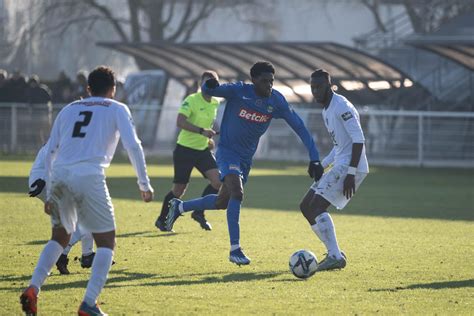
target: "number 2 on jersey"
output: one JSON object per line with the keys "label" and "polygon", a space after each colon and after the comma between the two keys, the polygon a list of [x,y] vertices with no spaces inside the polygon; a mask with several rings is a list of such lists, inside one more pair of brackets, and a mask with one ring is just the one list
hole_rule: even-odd
{"label": "number 2 on jersey", "polygon": [[84,138],[86,134],[85,132],[81,132],[82,127],[88,126],[90,122],[92,117],[93,112],[89,111],[83,111],[78,114],[84,116],[84,119],[81,121],[77,121],[74,125],[74,127],[72,135],[73,139],[75,137]]}

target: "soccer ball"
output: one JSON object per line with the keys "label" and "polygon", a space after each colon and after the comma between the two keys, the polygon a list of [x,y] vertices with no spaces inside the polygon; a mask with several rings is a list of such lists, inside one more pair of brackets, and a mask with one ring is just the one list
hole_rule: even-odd
{"label": "soccer ball", "polygon": [[311,252],[307,250],[299,250],[292,254],[289,261],[289,266],[290,270],[295,276],[299,278],[304,279],[308,278],[315,274],[317,267],[317,259],[315,255]]}

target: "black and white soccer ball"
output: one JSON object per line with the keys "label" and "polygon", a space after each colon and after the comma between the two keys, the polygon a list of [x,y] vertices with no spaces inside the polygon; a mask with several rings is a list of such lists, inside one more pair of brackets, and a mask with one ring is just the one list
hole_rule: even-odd
{"label": "black and white soccer ball", "polygon": [[306,250],[299,250],[292,254],[289,261],[289,266],[290,270],[295,276],[299,278],[304,279],[308,278],[315,274],[318,265],[316,256],[310,251]]}

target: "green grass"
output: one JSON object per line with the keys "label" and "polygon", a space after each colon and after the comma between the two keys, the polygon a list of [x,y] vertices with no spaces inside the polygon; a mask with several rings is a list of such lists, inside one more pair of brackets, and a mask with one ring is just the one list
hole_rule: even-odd
{"label": "green grass", "polygon": [[[340,271],[319,273],[305,282],[294,278],[288,270],[288,259],[293,252],[302,248],[311,249],[321,260],[324,249],[298,210],[298,203],[310,184],[304,166],[292,164],[257,163],[250,177],[241,217],[242,243],[247,253],[253,260],[251,266],[238,268],[228,262],[228,237],[224,211],[208,211],[208,217],[215,229],[211,232],[202,231],[189,216],[180,219],[175,226],[176,234],[158,233],[153,224],[161,205],[161,198],[169,191],[173,172],[169,164],[150,164],[149,169],[158,197],[156,202],[146,204],[140,201],[132,168],[126,163],[118,162],[107,171],[108,182],[115,206],[118,230],[115,258],[117,264],[112,267],[107,284],[99,300],[104,310],[112,315],[199,314],[470,314],[474,309],[474,170],[391,168],[373,168],[357,195],[343,212],[333,212],[339,241],[349,259],[347,269]],[[31,161],[9,157],[0,161],[0,244],[1,248],[0,315],[20,315],[18,298],[23,288],[27,285],[39,254],[50,233],[49,218],[43,213],[40,201],[26,196],[25,187]],[[89,274],[71,259],[69,276],[59,276],[55,269],[43,287],[39,303],[40,315],[72,315],[80,304]],[[206,183],[196,174],[186,195],[189,199],[198,195]],[[80,244],[71,250],[70,259],[80,255]]]}

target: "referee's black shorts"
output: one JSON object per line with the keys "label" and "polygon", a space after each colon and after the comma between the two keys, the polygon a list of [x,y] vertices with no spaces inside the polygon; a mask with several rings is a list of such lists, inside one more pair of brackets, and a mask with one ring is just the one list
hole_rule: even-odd
{"label": "referee's black shorts", "polygon": [[217,166],[215,158],[210,150],[207,148],[203,150],[192,149],[178,144],[173,152],[174,176],[173,183],[184,184],[188,184],[192,170],[195,166],[205,177],[205,172],[211,169],[217,169]]}

